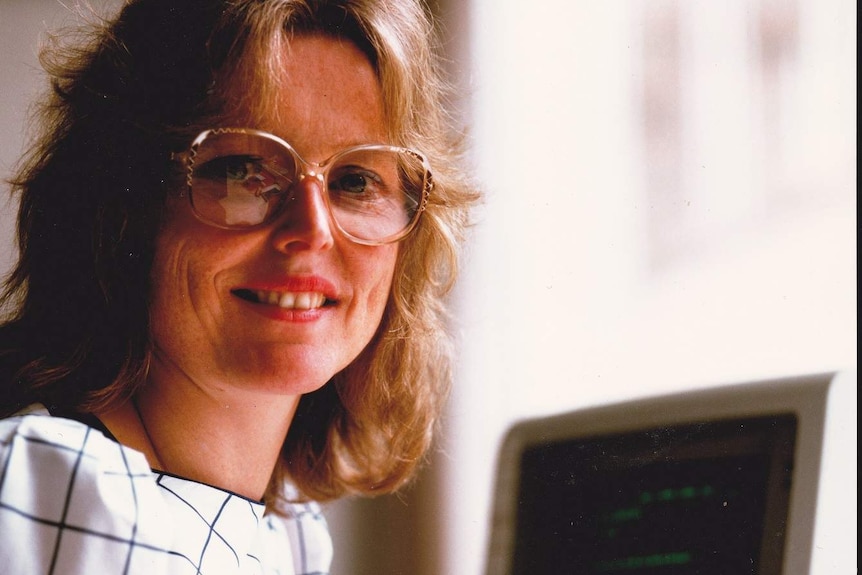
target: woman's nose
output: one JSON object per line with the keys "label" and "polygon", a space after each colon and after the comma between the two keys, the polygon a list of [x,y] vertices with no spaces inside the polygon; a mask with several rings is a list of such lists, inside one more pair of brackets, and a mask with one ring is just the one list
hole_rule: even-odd
{"label": "woman's nose", "polygon": [[329,210],[324,197],[325,191],[325,185],[322,177],[316,174],[307,174],[300,177],[295,185],[288,205],[278,223],[275,238],[279,248],[284,249],[326,249],[332,246],[334,242],[332,224]]}

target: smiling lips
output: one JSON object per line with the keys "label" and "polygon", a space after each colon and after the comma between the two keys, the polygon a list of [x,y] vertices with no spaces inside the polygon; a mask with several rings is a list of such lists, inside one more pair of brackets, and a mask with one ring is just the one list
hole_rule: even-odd
{"label": "smiling lips", "polygon": [[265,304],[275,306],[284,309],[307,310],[320,308],[328,303],[335,303],[327,299],[322,293],[316,292],[283,292],[264,290],[253,290],[241,289],[234,292],[238,296],[253,303]]}

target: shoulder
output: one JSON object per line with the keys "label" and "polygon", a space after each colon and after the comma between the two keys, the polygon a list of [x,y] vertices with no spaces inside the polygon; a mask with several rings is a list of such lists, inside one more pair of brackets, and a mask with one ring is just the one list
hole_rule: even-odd
{"label": "shoulder", "polygon": [[51,416],[45,408],[39,405],[34,405],[11,417],[0,420],[0,469],[6,470],[0,478],[0,485],[21,474],[34,475],[31,479],[40,479],[34,472],[37,468],[43,472],[59,472],[73,469],[80,472],[120,473],[124,475],[152,474],[144,456],[138,452],[123,446],[96,429],[74,420]]}
{"label": "shoulder", "polygon": [[[92,565],[102,562],[122,561],[126,554],[119,553],[117,548],[130,548],[129,542],[140,539],[139,502],[155,500],[152,493],[155,489],[152,473],[143,455],[119,444],[99,431],[80,422],[52,416],[42,407],[34,406],[12,417],[0,420],[0,534],[0,567],[14,566],[21,573],[40,572],[43,567],[54,563]],[[158,544],[164,535],[157,533],[153,543]]]}

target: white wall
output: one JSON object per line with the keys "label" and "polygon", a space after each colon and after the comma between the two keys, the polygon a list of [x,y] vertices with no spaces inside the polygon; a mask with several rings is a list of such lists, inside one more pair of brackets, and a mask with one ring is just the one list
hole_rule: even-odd
{"label": "white wall", "polygon": [[5,182],[9,179],[30,135],[28,114],[32,103],[40,92],[48,88],[38,61],[39,44],[44,41],[48,32],[73,23],[81,16],[73,7],[79,4],[88,5],[98,14],[104,14],[108,10],[121,4],[120,0],[91,0],[85,3],[75,1],[47,0],[0,0],[0,275],[7,273],[15,258],[15,249],[13,240],[16,205],[10,198]]}
{"label": "white wall", "polygon": [[489,195],[460,291],[463,361],[447,427],[444,490],[447,517],[445,573],[476,574],[483,568],[495,452],[504,429],[516,419],[657,393],[775,375],[814,371],[856,364],[856,4],[850,0],[800,0],[604,2],[585,0],[472,0],[471,87],[476,163]]}
{"label": "white wall", "polygon": [[[23,143],[24,117],[28,105],[34,94],[37,83],[35,39],[39,32],[41,19],[53,12],[53,3],[44,1],[28,4],[20,1],[0,0],[0,178],[3,182],[10,177],[12,168],[20,155]],[[0,273],[5,273],[13,261],[14,251],[12,240],[15,204],[10,201],[5,184],[0,187]]]}

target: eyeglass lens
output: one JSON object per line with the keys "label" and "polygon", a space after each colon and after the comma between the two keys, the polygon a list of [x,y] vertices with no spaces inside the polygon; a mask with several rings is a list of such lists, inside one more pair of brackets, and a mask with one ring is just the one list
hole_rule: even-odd
{"label": "eyeglass lens", "polygon": [[[300,175],[299,161],[291,151],[279,142],[261,135],[237,132],[211,134],[200,143],[194,155],[190,179],[192,204],[199,217],[218,226],[230,228],[245,228],[271,221],[281,214],[294,191],[294,185]],[[422,160],[407,150],[370,146],[350,150],[336,155],[325,168],[325,184],[330,211],[337,225],[349,235],[362,240],[381,241],[396,237],[411,226],[418,213],[427,176]]]}

